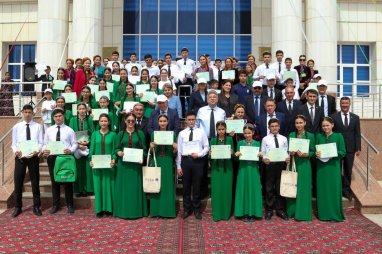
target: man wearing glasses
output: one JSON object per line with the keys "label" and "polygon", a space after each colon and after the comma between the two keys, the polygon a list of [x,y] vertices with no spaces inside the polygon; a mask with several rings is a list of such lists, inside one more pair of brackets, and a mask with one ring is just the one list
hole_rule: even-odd
{"label": "man wearing glasses", "polygon": [[[311,73],[310,69],[306,64],[306,56],[304,55],[300,55],[299,58],[299,63],[301,63],[293,68],[296,69],[299,75],[299,80],[300,84],[299,93],[300,96],[308,85],[309,82],[311,78]],[[304,85],[303,89],[302,86],[302,85]]]}

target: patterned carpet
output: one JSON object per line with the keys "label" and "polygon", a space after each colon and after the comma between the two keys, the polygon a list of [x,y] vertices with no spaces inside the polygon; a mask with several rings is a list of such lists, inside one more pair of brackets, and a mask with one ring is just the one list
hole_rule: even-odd
{"label": "patterned carpet", "polygon": [[54,215],[47,215],[47,211],[43,211],[43,216],[39,217],[34,216],[29,206],[18,218],[10,219],[11,209],[0,215],[0,253],[150,253],[382,253],[382,228],[367,219],[351,208],[345,211],[347,221],[340,223],[321,222],[316,219],[312,222],[283,221],[277,217],[273,217],[270,221],[261,220],[253,223],[246,223],[232,218],[228,221],[213,222],[210,208],[204,212],[202,221],[198,221],[192,216],[185,220],[178,217],[174,219],[145,218],[136,220],[124,220],[110,217],[97,219],[91,209],[76,210],[73,216],[65,214],[66,208]]}

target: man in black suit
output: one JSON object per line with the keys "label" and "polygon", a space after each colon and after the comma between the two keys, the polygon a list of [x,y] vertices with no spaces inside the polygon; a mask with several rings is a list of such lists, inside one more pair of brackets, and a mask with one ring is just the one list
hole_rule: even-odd
{"label": "man in black suit", "polygon": [[343,163],[342,165],[343,169],[342,188],[343,196],[351,201],[352,196],[351,189],[350,190],[352,171],[354,159],[354,155],[359,156],[361,151],[361,140],[360,121],[359,117],[355,114],[349,112],[351,102],[349,97],[342,97],[340,100],[341,111],[334,114],[332,116],[334,123],[334,131],[337,132],[342,133],[344,137],[346,149],[347,152],[345,157],[342,159]]}
{"label": "man in black suit", "polygon": [[311,78],[311,72],[309,67],[305,65],[306,61],[306,56],[304,55],[300,55],[299,59],[299,63],[301,63],[293,68],[296,69],[299,75],[300,88],[298,89],[300,97],[307,86]]}
{"label": "man in black suit", "polygon": [[163,115],[163,114],[167,115],[167,116],[169,120],[168,130],[170,131],[174,131],[177,135],[179,133],[180,129],[180,120],[177,111],[168,107],[168,102],[167,97],[163,95],[158,95],[157,100],[158,109],[152,112],[147,125],[147,131],[150,136],[154,130],[159,130],[158,119],[159,115]]}
{"label": "man in black suit", "polygon": [[253,95],[248,95],[245,101],[245,108],[246,114],[251,122],[254,123],[258,121],[261,114],[265,113],[264,102],[265,104],[266,97],[262,95],[262,82],[260,81],[254,81],[252,85],[252,91]]}
{"label": "man in black suit", "polygon": [[[55,79],[54,78],[51,74],[50,76],[51,68],[50,66],[46,66],[45,73],[45,74],[40,76],[38,79],[38,81],[47,82],[51,82]],[[47,83],[43,83],[42,86],[42,91],[46,91],[45,90],[48,86],[48,84]]]}
{"label": "man in black suit", "polygon": [[298,108],[297,114],[301,114],[305,116],[306,120],[306,130],[314,134],[318,133],[321,129],[321,123],[324,116],[324,112],[322,108],[317,106],[316,105],[317,98],[318,96],[318,92],[317,90],[312,88],[308,90],[304,93],[306,93],[307,103],[306,103],[302,105]]}
{"label": "man in black suit", "polygon": [[316,106],[319,106],[324,109],[324,112],[325,116],[329,116],[337,112],[336,107],[336,102],[334,97],[330,95],[327,94],[327,81],[322,79],[318,82],[317,86],[319,94],[318,99],[316,102]]}
{"label": "man in black suit", "polygon": [[295,129],[294,121],[297,114],[298,109],[301,105],[301,103],[299,100],[295,100],[293,99],[295,94],[294,87],[293,85],[288,85],[285,89],[285,93],[286,99],[278,103],[276,109],[277,112],[280,112],[285,114],[285,136],[288,137],[290,132],[293,132]]}
{"label": "man in black suit", "polygon": [[271,98],[275,100],[276,102],[277,103],[281,101],[282,99],[282,94],[280,90],[276,88],[275,87],[276,82],[276,78],[274,74],[268,74],[267,77],[267,85],[266,89],[263,90],[262,95],[267,98]]}
{"label": "man in black suit", "polygon": [[[147,126],[148,122],[147,118],[143,116],[144,109],[144,105],[142,103],[138,103],[134,105],[133,110],[134,115],[135,113],[136,119],[136,127],[144,132],[146,140],[147,145],[149,145],[150,141],[150,136],[147,130]],[[127,127],[125,127],[121,129],[123,130]],[[123,123],[125,126],[124,120]]]}
{"label": "man in black suit", "polygon": [[274,111],[276,110],[276,102],[275,100],[271,98],[267,98],[264,105],[266,112],[260,115],[258,123],[258,127],[260,131],[260,133],[261,139],[268,135],[269,133],[268,123],[270,119],[275,118],[279,119],[280,129],[279,133],[284,136],[285,136],[285,128],[286,126],[285,117],[284,113]]}

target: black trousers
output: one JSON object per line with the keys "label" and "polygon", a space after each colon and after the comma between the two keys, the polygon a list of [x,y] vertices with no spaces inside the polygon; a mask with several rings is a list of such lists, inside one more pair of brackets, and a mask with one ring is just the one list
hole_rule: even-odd
{"label": "black trousers", "polygon": [[354,158],[355,153],[347,153],[345,157],[342,160],[343,173],[342,180],[342,190],[344,194],[350,194],[351,192],[351,187],[350,189],[351,184],[352,168],[353,168]]}
{"label": "black trousers", "polygon": [[65,191],[65,198],[67,206],[73,206],[73,183],[69,182],[70,183],[64,183],[56,182],[54,179],[54,168],[57,156],[55,155],[51,155],[50,157],[49,155],[47,161],[51,180],[52,190],[53,206],[60,206],[60,188],[61,184],[64,185]]}
{"label": "black trousers", "polygon": [[41,205],[39,185],[40,176],[39,175],[39,158],[36,156],[29,158],[15,158],[14,184],[15,189],[14,194],[15,192],[15,207],[22,209],[22,193],[26,171],[27,166],[28,168],[31,182],[33,197],[33,203],[34,207],[40,207]]}
{"label": "black trousers", "polygon": [[[184,211],[191,211],[192,208],[195,211],[200,211],[201,203],[201,188],[204,169],[203,171],[205,159],[203,158],[193,159],[188,156],[182,156],[181,166],[183,173],[183,203]],[[191,197],[191,188],[192,190],[192,200]]]}
{"label": "black trousers", "polygon": [[281,171],[286,168],[286,162],[273,162],[265,166],[264,172],[265,180],[265,207],[267,211],[271,211],[274,209],[277,211],[285,211],[285,198],[280,195],[280,185]]}

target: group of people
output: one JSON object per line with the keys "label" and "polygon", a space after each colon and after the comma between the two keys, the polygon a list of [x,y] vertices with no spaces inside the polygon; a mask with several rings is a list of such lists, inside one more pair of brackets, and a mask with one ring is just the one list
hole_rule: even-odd
{"label": "group of people", "polygon": [[[166,53],[162,68],[155,66],[151,55],[145,55],[145,68],[136,62],[136,54],[130,54],[130,62],[124,64],[118,61],[119,52],[113,52],[112,59],[102,65],[100,56],[95,56],[93,67],[90,58],[67,60],[67,68],[59,68],[56,79],[65,82],[64,87],[56,83],[44,90],[45,100],[42,105],[43,127],[33,121],[33,108],[27,105],[22,109],[23,121],[14,126],[12,148],[15,154],[15,183],[16,205],[12,216],[16,218],[22,211],[22,185],[27,165],[30,171],[34,199],[34,213],[41,216],[38,180],[38,157],[40,153],[47,158],[52,183],[53,205],[49,213],[54,215],[60,208],[60,183],[55,181],[53,171],[58,154],[50,155],[49,142],[60,141],[65,148],[61,154],[74,154],[78,173],[75,183],[64,183],[67,208],[67,213],[74,213],[73,193],[79,196],[95,195],[95,210],[97,217],[112,215],[122,218],[138,218],[146,216],[172,218],[176,217],[174,173],[183,180],[183,219],[193,214],[198,219],[202,219],[201,200],[208,190],[208,171],[211,170],[211,196],[213,220],[228,220],[233,212],[234,216],[249,222],[259,218],[271,219],[274,213],[283,219],[312,220],[312,195],[317,197],[317,215],[320,220],[343,221],[342,196],[351,199],[350,182],[354,156],[360,153],[360,128],[359,117],[350,112],[350,98],[344,96],[340,100],[341,111],[336,112],[335,98],[327,93],[328,84],[317,71],[305,65],[306,57],[302,54],[299,59],[300,65],[292,68],[292,58],[284,58],[282,50],[276,52],[276,62],[272,63],[271,52],[263,52],[263,64],[256,66],[253,55],[248,56],[246,67],[241,70],[233,58],[227,57],[223,69],[218,58],[212,67],[206,54],[199,57],[199,64],[188,58],[188,48],[182,48],[182,57],[174,65],[171,54]],[[148,154],[154,153],[161,171],[161,188],[159,193],[147,195],[143,190],[142,168]],[[297,198],[285,198],[280,195],[281,171],[295,164],[298,173]],[[288,147],[292,138],[309,140],[309,152],[290,151]],[[329,158],[322,158],[316,144],[336,144],[337,156]],[[155,134],[159,131],[173,131],[173,143],[165,145],[155,143]],[[27,140],[37,141],[39,149],[28,155],[22,154],[17,145]],[[94,157],[98,155],[110,155],[110,165],[105,168],[96,168]],[[138,162],[127,158],[126,148],[140,149],[143,158]],[[215,160],[215,150],[220,145],[229,146],[229,157]],[[271,153],[280,148],[285,151],[285,160],[272,161]],[[239,120],[242,124],[239,130],[228,129],[230,120]],[[249,147],[258,147],[258,152],[249,156],[244,152]],[[177,96],[187,86],[192,92],[181,97]],[[184,116],[186,127],[182,131],[180,120]],[[85,133],[88,138],[83,140],[78,133]]]}

